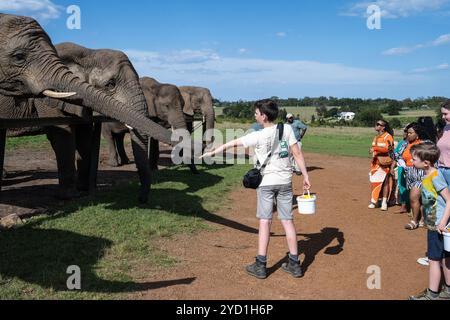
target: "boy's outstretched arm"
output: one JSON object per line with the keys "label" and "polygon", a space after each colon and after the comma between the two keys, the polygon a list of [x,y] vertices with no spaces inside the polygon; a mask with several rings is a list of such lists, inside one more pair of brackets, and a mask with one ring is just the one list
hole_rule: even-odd
{"label": "boy's outstretched arm", "polygon": [[205,157],[212,157],[223,152],[223,151],[227,150],[231,148],[243,146],[243,144],[240,139],[236,139],[234,140],[229,142],[216,148],[209,152],[207,152],[200,157],[199,158],[201,159]]}

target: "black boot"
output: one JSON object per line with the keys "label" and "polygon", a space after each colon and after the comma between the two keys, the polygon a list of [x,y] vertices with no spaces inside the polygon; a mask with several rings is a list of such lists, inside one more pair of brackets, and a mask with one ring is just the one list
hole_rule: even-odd
{"label": "black boot", "polygon": [[298,278],[303,277],[303,273],[301,265],[300,260],[296,261],[290,258],[288,254],[288,262],[282,264],[282,269],[286,272],[290,274],[295,278]]}
{"label": "black boot", "polygon": [[267,278],[267,274],[266,263],[261,262],[260,260],[256,258],[256,262],[253,264],[246,267],[246,269],[247,273],[259,279],[265,279]]}

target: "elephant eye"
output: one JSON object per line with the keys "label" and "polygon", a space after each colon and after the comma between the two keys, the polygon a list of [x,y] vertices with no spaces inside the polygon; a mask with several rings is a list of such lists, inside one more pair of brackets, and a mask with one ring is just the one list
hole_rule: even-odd
{"label": "elephant eye", "polygon": [[22,64],[25,62],[26,58],[26,56],[24,52],[22,51],[17,51],[12,54],[12,57],[15,63]]}
{"label": "elephant eye", "polygon": [[106,87],[108,90],[112,90],[116,87],[116,83],[114,79],[111,79],[111,81],[110,79],[106,85]]}

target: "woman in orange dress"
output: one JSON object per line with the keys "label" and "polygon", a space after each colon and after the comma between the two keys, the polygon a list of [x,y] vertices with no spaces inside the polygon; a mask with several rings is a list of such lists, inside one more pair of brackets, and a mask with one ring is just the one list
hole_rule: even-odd
{"label": "woman in orange dress", "polygon": [[383,199],[382,201],[381,210],[386,211],[388,210],[388,200],[393,188],[393,181],[390,168],[393,161],[392,159],[391,152],[393,151],[394,145],[393,131],[390,127],[388,122],[384,120],[378,120],[375,127],[378,134],[373,140],[372,147],[370,151],[373,155],[371,164],[370,179],[372,189],[371,202],[369,206],[370,210],[376,208],[380,197],[380,193],[382,192]]}

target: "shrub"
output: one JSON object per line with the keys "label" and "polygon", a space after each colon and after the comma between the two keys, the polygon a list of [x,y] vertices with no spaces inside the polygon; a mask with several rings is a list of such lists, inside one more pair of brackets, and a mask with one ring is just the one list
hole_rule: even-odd
{"label": "shrub", "polygon": [[355,118],[355,121],[358,122],[364,126],[370,127],[374,125],[377,120],[382,119],[382,115],[378,109],[368,108],[367,108],[358,113]]}

